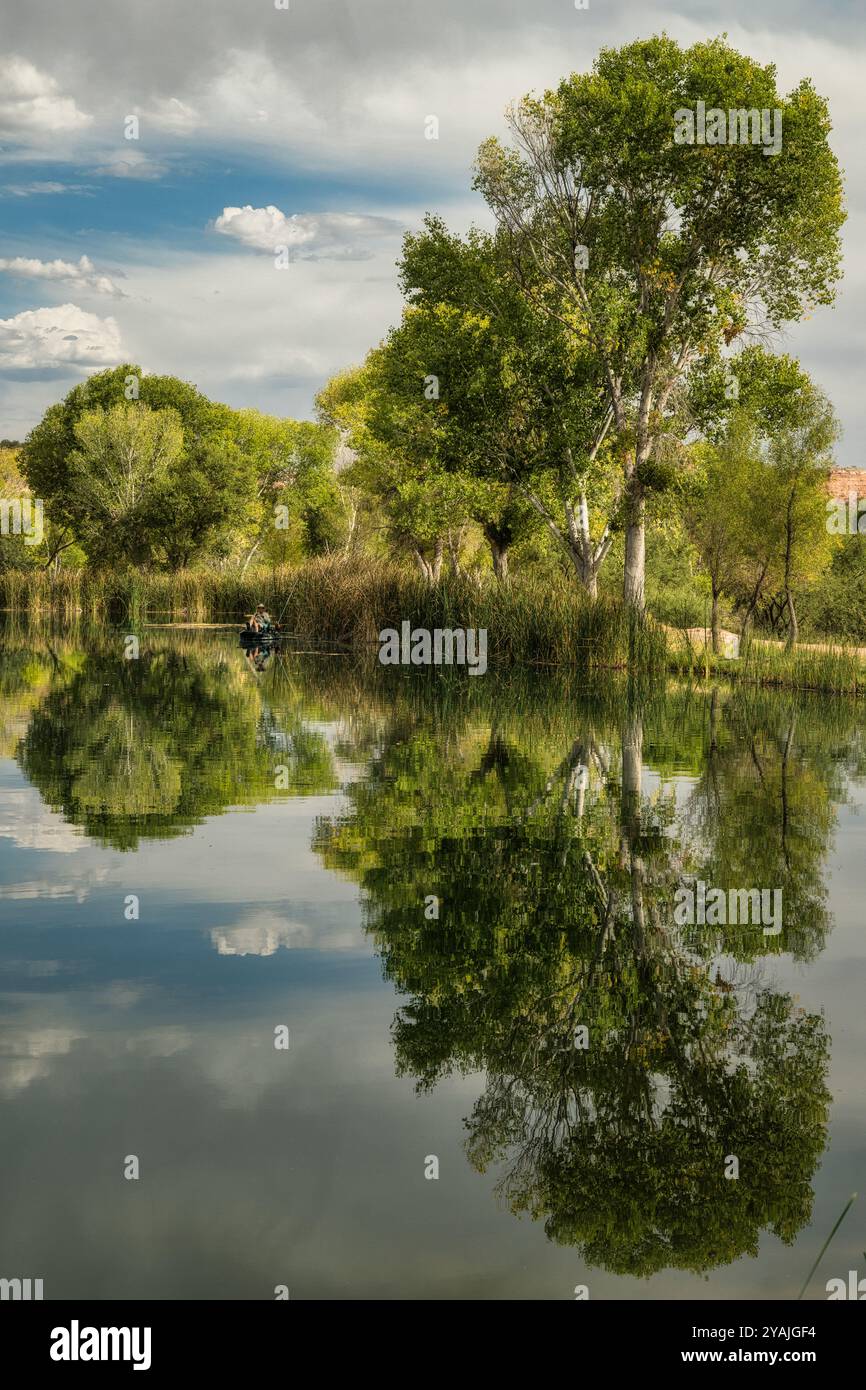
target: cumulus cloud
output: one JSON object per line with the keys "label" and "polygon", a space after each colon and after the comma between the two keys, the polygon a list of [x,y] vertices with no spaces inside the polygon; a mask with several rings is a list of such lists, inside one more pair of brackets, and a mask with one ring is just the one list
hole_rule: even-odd
{"label": "cumulus cloud", "polygon": [[[211,206],[279,197],[284,171],[317,188],[315,206],[345,207],[346,188],[353,188],[353,206],[393,214],[398,197],[412,226],[427,207],[443,213],[455,230],[487,216],[482,200],[469,193],[472,161],[480,139],[503,130],[503,110],[513,98],[554,85],[569,71],[587,71],[600,48],[665,30],[684,44],[726,29],[734,46],[776,66],[784,91],[808,73],[830,101],[833,144],[846,168],[848,205],[862,219],[866,201],[859,142],[864,31],[858,7],[835,0],[818,10],[812,0],[773,0],[723,16],[706,0],[614,0],[579,13],[569,0],[472,0],[439,0],[435,23],[419,27],[417,7],[388,0],[329,0],[283,12],[230,0],[209,0],[207,22],[174,0],[124,8],[122,23],[82,25],[79,5],[56,6],[48,26],[39,6],[10,6],[4,20],[5,48],[28,59],[12,84],[0,82],[0,120],[31,131],[26,145],[56,162],[76,158],[75,180],[90,174],[156,181],[168,171],[195,179],[207,169],[208,197],[217,173],[271,177],[274,193],[241,192],[233,181]],[[240,403],[306,415],[325,373],[361,357],[400,312],[391,243],[337,229],[311,214],[294,217],[263,207],[225,208],[217,222],[227,249],[243,246],[262,255],[201,256],[202,265],[165,255],[130,257],[136,292],[147,282],[151,300],[125,299],[123,325],[137,360],[189,374]],[[848,229],[847,273],[838,305],[792,333],[787,343],[830,390],[846,425],[846,462],[857,463],[866,402],[856,380],[857,347],[862,337],[863,258],[853,216]],[[31,376],[0,393],[6,432],[19,437],[48,403],[53,393]],[[280,243],[293,248],[297,274],[275,277],[266,262]],[[123,114],[140,114],[141,142],[122,139]],[[170,221],[177,225],[190,207],[179,179]],[[63,100],[74,105],[73,139],[61,142]],[[369,260],[352,258],[377,245],[379,285],[368,283]],[[439,140],[424,139],[425,118],[439,116]],[[455,224],[452,210],[457,198],[470,202],[464,224]],[[254,321],[234,287],[236,280],[257,304]],[[39,192],[21,176],[13,197]]]}
{"label": "cumulus cloud", "polygon": [[123,354],[119,327],[113,317],[101,318],[70,303],[59,306],[26,310],[8,319],[0,319],[0,370],[50,368],[66,366],[81,369],[113,365],[122,360]]}
{"label": "cumulus cloud", "polygon": [[0,134],[12,139],[54,133],[67,134],[79,131],[92,123],[92,117],[78,108],[74,99],[62,94],[55,79],[22,57],[10,56],[0,59]]}
{"label": "cumulus cloud", "polygon": [[82,255],[76,264],[58,259],[48,262],[33,258],[18,257],[12,258],[0,258],[0,270],[25,278],[52,280],[88,289],[95,293],[121,298],[127,297],[109,276],[98,273],[87,255]]}
{"label": "cumulus cloud", "polygon": [[290,255],[305,259],[330,259],[353,260],[369,259],[375,254],[373,246],[384,238],[396,236],[402,230],[399,222],[386,217],[337,213],[287,215],[273,205],[262,208],[246,207],[225,207],[214,223],[216,231],[236,239],[244,245],[273,254],[277,246],[288,246]]}

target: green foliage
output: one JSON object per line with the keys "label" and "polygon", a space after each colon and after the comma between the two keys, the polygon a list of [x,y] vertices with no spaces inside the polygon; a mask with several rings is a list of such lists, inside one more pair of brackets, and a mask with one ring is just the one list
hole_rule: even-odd
{"label": "green foliage", "polygon": [[800,602],[801,620],[805,629],[812,635],[823,637],[830,636],[850,642],[866,643],[866,543],[860,534],[841,538],[835,549],[830,566],[811,584],[804,589]]}
{"label": "green foliage", "polygon": [[191,385],[172,377],[147,375],[131,363],[94,375],[68,393],[63,401],[49,408],[39,425],[29,434],[21,452],[21,467],[35,496],[43,498],[52,520],[64,536],[99,538],[100,517],[104,515],[104,501],[97,502],[97,490],[85,486],[86,459],[76,427],[83,417],[101,409],[120,427],[121,418],[129,422],[136,407],[158,413],[173,410],[183,431],[182,449],[175,451],[149,495],[146,535],[129,534],[134,547],[123,556],[128,562],[170,567],[182,566],[209,549],[220,554],[230,544],[233,530],[246,519],[253,489],[253,471],[249,460],[232,439],[233,413],[228,407],[212,403]]}
{"label": "green foliage", "polygon": [[242,541],[248,555],[278,563],[308,555],[323,554],[345,543],[348,530],[348,501],[333,470],[339,433],[332,426],[269,416],[253,409],[234,412],[233,436],[244,456],[252,462],[255,478],[255,493],[250,524]]}
{"label": "green foliage", "polygon": [[[806,80],[785,98],[777,91],[774,67],[763,67],[717,38],[684,49],[664,35],[602,51],[589,74],[575,74],[541,97],[525,97],[511,112],[512,147],[489,139],[478,153],[475,185],[484,196],[511,251],[522,293],[588,344],[598,360],[619,440],[628,527],[624,592],[628,602],[642,605],[645,495],[666,484],[670,472],[658,469],[660,448],[675,430],[684,375],[696,361],[716,359],[752,318],[775,327],[802,317],[813,305],[832,302],[840,270],[840,228],[844,219],[840,173],[829,143],[828,108]],[[774,158],[747,144],[677,144],[673,138],[677,113],[701,100],[709,107],[781,111],[783,146]]]}
{"label": "green foliage", "polygon": [[178,463],[183,447],[183,431],[176,410],[151,410],[147,405],[126,403],[84,412],[74,424],[77,448],[69,456],[67,506],[79,519],[79,534],[94,562],[147,563],[153,555],[152,529],[158,512],[162,508],[171,473]]}
{"label": "green foliage", "polygon": [[88,642],[84,659],[64,662],[64,678],[53,682],[29,717],[26,733],[16,752],[23,770],[49,806],[103,844],[134,851],[143,840],[171,838],[232,807],[262,803],[274,795],[274,766],[277,761],[290,767],[288,788],[298,794],[320,794],[334,790],[337,778],[326,739],[265,706],[242,664],[227,665],[219,648],[204,656],[149,634],[138,661],[124,661],[120,638]]}
{"label": "green foliage", "polygon": [[[796,735],[793,711],[744,699],[703,699],[670,691],[657,703],[614,691],[557,701],[548,685],[540,704],[518,689],[490,707],[466,700],[449,709],[423,697],[392,709],[363,775],[347,788],[348,811],[319,821],[315,844],[327,867],[350,876],[362,888],[366,923],[387,974],[404,998],[392,1028],[398,1069],[425,1090],[453,1072],[484,1075],[484,1089],[467,1120],[467,1156],[480,1172],[495,1163],[508,1206],[543,1221],[548,1238],[576,1248],[593,1265],[644,1278],[665,1267],[705,1271],[754,1252],[765,1228],[789,1244],[811,1215],[811,1182],[826,1139],[828,1041],[823,1021],[771,986],[754,989],[755,964],[783,950],[806,960],[819,951],[829,926],[822,873],[831,842],[838,783],[834,744]],[[699,874],[712,883],[779,882],[786,908],[781,936],[769,939],[753,927],[679,929],[672,915],[676,887]],[[760,864],[742,860],[758,841],[742,833],[743,798],[760,823]],[[673,777],[687,769],[694,786],[685,804],[674,795]],[[729,1152],[741,1158],[740,1182],[726,1181],[724,1163]],[[428,921],[420,907],[431,893],[439,900],[439,920]],[[644,785],[645,761],[662,783],[651,795]],[[577,1028],[587,1028],[588,1048],[575,1045]]]}
{"label": "green foliage", "polygon": [[392,391],[402,383],[414,390],[426,372],[434,375],[439,393],[426,412],[434,421],[442,466],[477,479],[491,479],[508,484],[511,496],[520,499],[526,529],[544,524],[571,561],[582,583],[592,593],[616,523],[615,488],[610,479],[615,452],[605,438],[610,422],[600,359],[572,328],[537,306],[536,296],[547,292],[537,283],[529,300],[515,282],[508,240],[474,230],[464,239],[451,235],[439,219],[427,217],[422,235],[406,237],[400,273],[412,306],[386,344],[384,359]]}

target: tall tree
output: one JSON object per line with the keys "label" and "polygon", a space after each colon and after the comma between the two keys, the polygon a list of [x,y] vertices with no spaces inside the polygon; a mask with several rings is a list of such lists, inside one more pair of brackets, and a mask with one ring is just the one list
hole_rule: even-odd
{"label": "tall tree", "polygon": [[[574,74],[541,98],[525,97],[509,114],[514,148],[489,139],[479,150],[475,180],[510,245],[516,281],[527,296],[593,349],[602,364],[615,427],[632,441],[623,458],[626,511],[624,598],[630,605],[643,606],[646,500],[654,484],[652,464],[674,393],[690,365],[757,322],[772,328],[800,318],[812,305],[831,303],[840,270],[839,231],[844,218],[840,173],[828,140],[830,124],[826,103],[805,79],[786,98],[779,94],[773,65],[761,66],[718,38],[684,49],[665,35],[602,51],[589,74]],[[781,120],[781,147],[720,141],[718,125],[694,143],[682,143],[682,113],[697,112],[700,101],[708,111],[762,113]]]}
{"label": "tall tree", "polygon": [[153,544],[149,533],[155,499],[183,450],[183,430],[175,410],[153,410],[141,403],[125,403],[84,412],[74,425],[77,446],[68,458],[69,505],[80,519],[80,535],[91,559],[147,561]]}
{"label": "tall tree", "polygon": [[692,384],[690,404],[711,445],[705,457],[708,469],[702,497],[703,516],[692,510],[691,523],[711,574],[710,553],[716,545],[714,564],[730,593],[738,584],[746,632],[760,601],[778,594],[787,619],[789,648],[796,643],[799,631],[796,603],[796,590],[818,576],[830,563],[834,544],[826,525],[826,484],[839,427],[830,402],[794,358],[751,347],[729,360],[703,363]]}
{"label": "tall tree", "polygon": [[169,376],[148,375],[132,363],[95,374],[68,393],[64,400],[49,407],[41,421],[28,436],[21,451],[21,467],[35,496],[42,498],[55,526],[67,537],[77,538],[89,524],[81,508],[81,493],[71,486],[72,458],[79,446],[74,427],[85,412],[140,403],[154,411],[174,410],[183,428],[183,447],[153,498],[147,533],[149,563],[172,568],[184,565],[204,551],[225,552],[233,545],[238,529],[248,524],[254,493],[253,463],[238,447],[232,436],[234,413],[229,407],[212,402],[191,384]]}
{"label": "tall tree", "polygon": [[449,537],[456,543],[455,534],[468,519],[472,481],[450,474],[443,465],[441,436],[434,413],[426,408],[423,379],[414,390],[396,391],[385,348],[371,350],[363,366],[344,373],[330,381],[316,399],[320,418],[341,428],[354,457],[343,475],[375,502],[383,519],[386,543],[399,554],[411,554],[422,576],[433,584],[440,579]]}
{"label": "tall tree", "polygon": [[402,284],[412,307],[387,342],[392,387],[417,392],[419,380],[435,380],[437,391],[427,410],[437,417],[447,443],[444,466],[477,477],[501,480],[533,509],[591,597],[596,597],[599,571],[610,550],[617,527],[619,493],[613,441],[607,437],[612,420],[599,360],[553,318],[540,312],[515,286],[504,241],[474,229],[465,239],[450,234],[439,219],[429,217],[423,233],[406,237],[401,265]]}
{"label": "tall tree", "polygon": [[232,433],[243,454],[252,461],[255,471],[255,500],[249,536],[245,540],[242,573],[257,553],[285,560],[289,544],[297,535],[306,554],[319,554],[337,546],[344,538],[349,525],[347,506],[334,471],[338,431],[329,425],[272,416],[250,408],[235,412]]}

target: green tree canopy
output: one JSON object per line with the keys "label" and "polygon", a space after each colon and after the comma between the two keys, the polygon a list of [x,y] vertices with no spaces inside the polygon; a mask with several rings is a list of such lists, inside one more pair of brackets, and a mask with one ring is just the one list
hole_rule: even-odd
{"label": "green tree canopy", "polygon": [[[523,291],[589,345],[601,360],[616,430],[632,440],[624,461],[627,515],[624,593],[627,603],[643,604],[646,497],[654,485],[653,457],[668,428],[668,415],[689,365],[739,336],[752,320],[773,328],[801,317],[813,305],[831,303],[840,271],[840,228],[844,217],[840,173],[828,140],[830,125],[826,103],[805,79],[786,97],[778,91],[774,66],[758,64],[718,38],[684,48],[664,35],[601,51],[590,73],[573,75],[540,98],[526,97],[510,111],[511,147],[489,139],[478,153],[476,180],[511,248],[517,279]],[[699,100],[710,110],[781,113],[782,141],[777,154],[741,141],[680,143],[675,138],[679,113],[696,110]]]}
{"label": "green tree canopy", "polygon": [[255,486],[253,465],[233,439],[233,411],[212,402],[190,384],[173,377],[146,374],[131,363],[96,374],[70,391],[63,401],[49,407],[39,425],[29,434],[21,451],[21,466],[34,495],[43,499],[52,522],[66,538],[98,534],[100,511],[90,512],[100,489],[85,486],[86,460],[76,428],[83,415],[99,410],[146,408],[152,412],[174,411],[181,424],[183,443],[148,494],[144,533],[136,538],[135,552],[126,556],[129,562],[177,568],[207,550],[224,552],[231,547],[238,528],[247,524]]}

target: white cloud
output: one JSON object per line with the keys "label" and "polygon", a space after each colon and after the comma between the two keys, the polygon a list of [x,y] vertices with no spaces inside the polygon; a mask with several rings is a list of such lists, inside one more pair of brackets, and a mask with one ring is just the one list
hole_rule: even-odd
{"label": "white cloud", "polygon": [[[16,788],[5,788],[0,799],[0,838],[8,838],[19,848],[45,850],[55,853],[76,853],[83,848],[84,841],[80,833],[66,822],[61,815],[44,806],[38,793],[32,787]],[[42,895],[38,884],[5,884],[0,896],[33,897]]]}
{"label": "white cloud", "polygon": [[121,289],[106,275],[98,273],[87,255],[82,255],[77,263],[69,262],[58,259],[48,262],[33,258],[18,257],[12,258],[0,258],[0,270],[25,278],[53,280],[88,289],[97,294],[108,295],[121,298],[127,297]]}
{"label": "white cloud", "polygon": [[13,183],[4,185],[2,191],[8,195],[21,198],[36,196],[87,193],[91,192],[89,185],[75,184],[67,184],[62,182],[45,180],[37,180],[25,183]]}
{"label": "white cloud", "polygon": [[111,151],[98,159],[91,172],[107,176],[150,181],[160,179],[168,170],[169,166],[165,162],[130,147]]}
{"label": "white cloud", "polygon": [[17,55],[0,59],[0,133],[7,137],[18,138],[56,133],[65,135],[79,131],[91,124],[92,117],[79,109],[74,99],[61,94],[54,78],[41,71],[28,61]]}
{"label": "white cloud", "polygon": [[175,97],[157,99],[151,105],[140,112],[142,128],[146,130],[151,125],[160,130],[176,134],[183,134],[196,128],[202,124],[202,117],[193,107]]}
{"label": "white cloud", "polygon": [[[506,103],[531,90],[543,91],[570,71],[587,71],[601,48],[665,30],[684,44],[725,28],[734,46],[763,62],[776,62],[783,91],[808,74],[830,103],[833,144],[846,170],[848,206],[862,215],[866,199],[859,144],[864,31],[855,6],[835,0],[820,10],[806,0],[775,0],[714,20],[706,0],[678,4],[622,0],[580,14],[569,0],[472,0],[440,0],[435,23],[420,26],[412,7],[385,0],[338,5],[305,6],[303,17],[230,0],[210,0],[207,26],[173,0],[153,0],[145,7],[126,7],[123,23],[82,26],[77,6],[59,6],[46,26],[38,6],[7,7],[6,47],[30,60],[13,85],[0,85],[0,116],[27,125],[47,156],[120,178],[159,179],[167,170],[198,174],[198,160],[216,160],[233,179],[245,168],[260,174],[309,174],[319,185],[338,174],[345,189],[371,187],[369,198],[353,193],[354,207],[389,212],[378,196],[381,188],[401,189],[413,224],[427,206],[444,214],[458,196],[473,204],[466,218],[486,218],[482,201],[469,193],[472,158],[482,137],[502,130]],[[147,266],[136,248],[127,265],[136,290],[147,281],[151,305],[124,300],[123,330],[144,366],[196,376],[202,385],[283,413],[309,414],[314,389],[327,372],[359,358],[400,312],[393,256],[378,256],[386,242],[266,207],[224,208],[218,229],[229,241],[268,254],[257,258],[202,256],[200,267],[187,260],[180,278],[168,244]],[[866,403],[857,383],[857,350],[861,339],[863,259],[853,217],[848,229],[848,266],[837,306],[791,334],[794,347],[830,390],[846,425],[845,462],[858,463]],[[21,436],[56,393],[56,385],[27,380],[0,398],[7,433]],[[63,100],[71,100],[80,118],[64,153],[58,130],[45,130],[45,100],[56,118]],[[300,264],[279,278],[267,263],[275,244],[291,245]],[[122,140],[122,115],[132,110],[141,116],[141,142]],[[355,277],[349,257],[377,246],[377,257]],[[264,198],[233,183],[218,203]],[[431,113],[440,119],[440,139],[424,140],[424,119]],[[255,316],[234,288],[237,276],[255,304]],[[321,285],[311,273],[320,256],[330,277]],[[12,195],[39,191],[22,176]],[[367,267],[382,280],[367,283]]]}
{"label": "white cloud", "polygon": [[358,931],[349,926],[332,927],[319,922],[288,920],[273,911],[262,909],[247,916],[235,924],[211,930],[209,939],[219,954],[225,956],[271,956],[279,949],[353,950],[358,948]]}
{"label": "white cloud", "polygon": [[[158,265],[136,265],[129,270],[131,297],[123,302],[123,336],[129,360],[137,362],[147,371],[169,372],[195,381],[208,395],[236,406],[251,405],[280,415],[309,416],[314,394],[333,373],[362,358],[399,316],[401,300],[395,273],[393,246],[378,248],[373,260],[300,259],[284,270],[276,270],[272,256],[240,255],[227,241],[224,254],[174,256]],[[59,394],[55,383],[46,383],[41,409]]]}
{"label": "white cloud", "polygon": [[226,206],[213,224],[217,231],[236,239],[244,245],[273,254],[278,246],[288,246],[291,255],[305,259],[327,259],[358,260],[371,258],[374,253],[371,245],[400,233],[400,224],[391,218],[354,214],[332,213],[287,215],[272,204],[262,209],[247,205],[242,208]]}
{"label": "white cloud", "polygon": [[64,366],[83,368],[112,365],[122,360],[123,354],[119,327],[113,317],[101,318],[70,303],[24,311],[8,319],[0,319],[0,370],[46,368]]}

